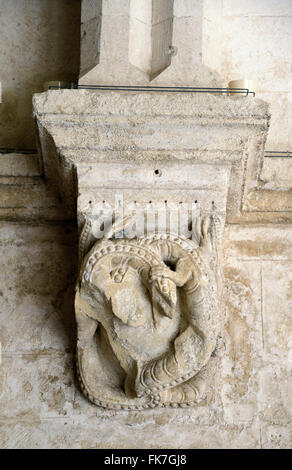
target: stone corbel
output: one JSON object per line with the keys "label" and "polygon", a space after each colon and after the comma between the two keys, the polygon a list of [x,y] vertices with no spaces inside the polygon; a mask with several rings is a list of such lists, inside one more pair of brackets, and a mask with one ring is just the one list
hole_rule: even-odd
{"label": "stone corbel", "polygon": [[268,127],[269,116],[266,104],[254,99],[239,99],[178,93],[91,92],[78,90],[62,90],[34,96],[34,110],[47,182],[58,188],[67,207],[76,212],[80,237],[79,248],[79,269],[75,303],[76,319],[78,328],[77,363],[81,388],[92,402],[105,408],[133,410],[165,406],[192,406],[216,400],[216,377],[219,372],[220,300],[221,295],[220,244],[225,221],[244,220],[244,200],[254,169],[259,168]]}

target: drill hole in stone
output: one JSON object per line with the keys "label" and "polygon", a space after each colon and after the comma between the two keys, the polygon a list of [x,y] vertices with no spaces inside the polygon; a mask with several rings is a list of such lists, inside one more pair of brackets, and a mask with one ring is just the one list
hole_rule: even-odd
{"label": "drill hole in stone", "polygon": [[163,176],[162,175],[162,173],[160,169],[156,169],[154,172],[155,175],[159,177]]}
{"label": "drill hole in stone", "polygon": [[175,263],[172,262],[168,260],[164,260],[164,263],[173,271],[175,271],[176,267]]}

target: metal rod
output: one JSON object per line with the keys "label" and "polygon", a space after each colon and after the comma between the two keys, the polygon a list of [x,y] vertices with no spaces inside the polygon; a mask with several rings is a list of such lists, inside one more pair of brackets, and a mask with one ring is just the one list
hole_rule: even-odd
{"label": "metal rod", "polygon": [[12,148],[0,147],[0,154],[13,153],[30,154],[34,154],[38,153],[36,149],[18,149]]}
{"label": "metal rod", "polygon": [[168,86],[170,87],[156,86],[135,86],[131,85],[127,86],[123,85],[78,85],[72,84],[68,86],[57,86],[53,85],[48,88],[51,89],[81,89],[109,91],[137,91],[168,92],[196,93],[213,93],[230,94],[231,91],[234,94],[244,94],[246,97],[250,94],[255,97],[255,93],[246,88],[220,88],[198,87],[176,87]]}
{"label": "metal rod", "polygon": [[265,151],[264,153],[264,157],[267,158],[292,158],[292,153],[288,151]]}

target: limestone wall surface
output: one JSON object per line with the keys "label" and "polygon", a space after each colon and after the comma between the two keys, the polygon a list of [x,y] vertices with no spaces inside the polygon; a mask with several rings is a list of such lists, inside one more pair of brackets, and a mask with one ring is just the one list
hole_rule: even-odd
{"label": "limestone wall surface", "polygon": [[269,102],[271,106],[271,126],[266,146],[266,150],[289,150],[292,145],[291,135],[292,123],[292,97],[291,93],[292,87],[291,51],[292,37],[292,2],[288,0],[259,0],[255,2],[251,0],[240,2],[236,0],[204,0],[205,16],[203,24],[203,44],[202,48],[203,62],[206,66],[214,68],[221,76],[226,87],[230,80],[243,78],[256,79],[258,83],[257,97]]}
{"label": "limestone wall surface", "polygon": [[2,87],[2,101],[0,105],[0,147],[8,147],[18,149],[32,149],[36,147],[32,115],[32,94],[38,91],[43,91],[45,82],[59,80],[69,82],[76,80],[78,75],[79,65],[80,8],[80,0],[0,0],[0,42],[1,46],[0,63],[0,80]]}
{"label": "limestone wall surface", "polygon": [[74,367],[75,333],[73,304],[76,243],[75,232],[71,226],[10,224],[0,222],[0,247],[2,266],[0,287],[0,338],[2,346],[2,361],[0,369],[0,448],[262,448],[290,448],[292,443],[291,428],[291,299],[292,229],[286,226],[226,226],[224,247],[225,305],[220,347],[216,354],[221,361],[220,374],[219,404],[188,409],[163,409],[140,411],[111,411],[96,407],[84,398],[77,383]]}

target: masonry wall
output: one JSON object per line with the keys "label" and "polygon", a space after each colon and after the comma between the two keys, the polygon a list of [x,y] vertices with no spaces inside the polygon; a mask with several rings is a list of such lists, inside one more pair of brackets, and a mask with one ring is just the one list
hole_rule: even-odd
{"label": "masonry wall", "polygon": [[32,114],[32,93],[44,91],[44,82],[59,80],[67,82],[77,81],[79,68],[80,4],[80,0],[0,0],[0,80],[2,87],[2,103],[0,103],[0,147],[6,147],[20,149],[32,149],[36,148]]}

